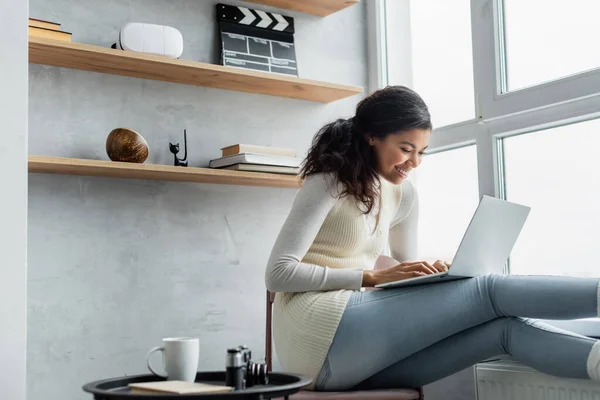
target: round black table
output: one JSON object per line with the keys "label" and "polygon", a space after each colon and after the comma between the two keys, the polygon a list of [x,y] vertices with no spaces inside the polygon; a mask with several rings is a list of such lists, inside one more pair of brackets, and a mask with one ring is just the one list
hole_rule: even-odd
{"label": "round black table", "polygon": [[[230,399],[259,400],[283,397],[287,400],[289,396],[296,393],[301,389],[311,384],[312,380],[299,375],[283,373],[273,373],[269,373],[269,384],[255,386],[242,390],[212,394],[188,394],[184,395],[164,393],[133,393],[127,386],[132,383],[160,381],[165,379],[152,375],[141,375],[115,378],[92,382],[83,386],[84,391],[93,394],[95,400],[217,400]],[[196,377],[196,382],[221,385],[225,385],[225,371],[199,372]]]}

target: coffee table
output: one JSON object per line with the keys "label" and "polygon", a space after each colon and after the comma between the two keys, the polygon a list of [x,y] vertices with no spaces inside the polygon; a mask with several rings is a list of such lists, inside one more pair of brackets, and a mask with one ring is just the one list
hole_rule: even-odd
{"label": "coffee table", "polygon": [[[273,373],[269,374],[269,384],[255,386],[242,390],[212,394],[190,394],[182,395],[166,393],[133,393],[127,386],[132,383],[160,381],[165,379],[152,375],[142,375],[112,378],[88,383],[83,386],[84,391],[93,394],[95,400],[214,400],[233,399],[258,400],[282,397],[288,400],[288,396],[297,393],[301,389],[311,384],[312,380],[299,375],[283,373]],[[197,372],[196,382],[221,385],[225,385],[225,371]]]}

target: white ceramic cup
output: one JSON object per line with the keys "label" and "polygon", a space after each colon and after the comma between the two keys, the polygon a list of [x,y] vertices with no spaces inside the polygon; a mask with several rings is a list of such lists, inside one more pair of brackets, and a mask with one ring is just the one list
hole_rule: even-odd
{"label": "white ceramic cup", "polygon": [[[163,345],[151,349],[148,353],[146,359],[149,370],[154,374],[160,377],[166,378],[168,380],[177,380],[194,382],[198,368],[199,356],[199,338],[176,337],[174,338],[163,338]],[[163,352],[163,363],[166,374],[163,374],[155,370],[150,363],[150,356],[157,351]]]}

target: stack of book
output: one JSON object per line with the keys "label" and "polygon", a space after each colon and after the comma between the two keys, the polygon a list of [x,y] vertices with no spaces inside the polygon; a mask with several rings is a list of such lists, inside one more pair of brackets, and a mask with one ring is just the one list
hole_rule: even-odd
{"label": "stack of book", "polygon": [[64,41],[71,42],[71,32],[60,31],[60,25],[59,23],[31,18],[29,18],[28,27],[28,32],[30,36]]}
{"label": "stack of book", "polygon": [[211,160],[209,164],[210,168],[219,168],[233,170],[298,175],[302,159],[296,157],[296,150],[254,145],[236,144],[221,149],[222,153],[221,158]]}

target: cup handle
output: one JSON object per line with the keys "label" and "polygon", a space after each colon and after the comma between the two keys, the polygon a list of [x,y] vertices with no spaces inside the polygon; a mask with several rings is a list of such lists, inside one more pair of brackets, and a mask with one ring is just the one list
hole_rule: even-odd
{"label": "cup handle", "polygon": [[167,375],[166,374],[162,374],[156,371],[152,366],[150,361],[150,357],[154,352],[159,351],[164,352],[164,347],[160,346],[159,346],[152,348],[148,353],[146,358],[148,370],[149,369],[154,375],[167,379]]}

